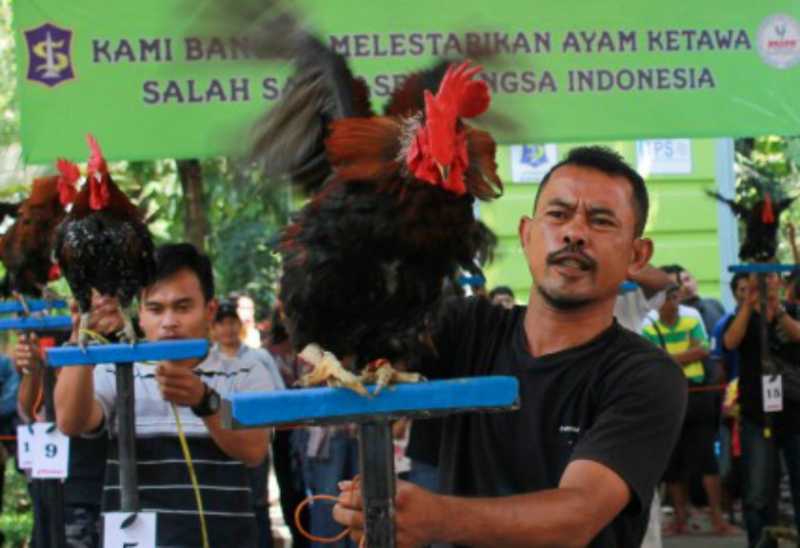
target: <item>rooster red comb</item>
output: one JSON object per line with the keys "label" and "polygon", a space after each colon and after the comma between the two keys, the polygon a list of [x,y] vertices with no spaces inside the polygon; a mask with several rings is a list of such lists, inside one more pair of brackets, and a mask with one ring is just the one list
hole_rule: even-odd
{"label": "rooster red comb", "polygon": [[77,194],[77,183],[80,177],[80,170],[77,165],[63,158],[57,160],[57,167],[59,174],[57,186],[58,188],[60,203],[65,206],[73,202]]}
{"label": "rooster red comb", "polygon": [[95,138],[91,134],[87,134],[87,141],[91,151],[87,169],[87,183],[89,187],[89,204],[91,209],[96,211],[104,209],[108,204],[110,200],[110,192],[109,185],[110,177],[107,164],[99,145]]}
{"label": "rooster red comb", "polygon": [[88,161],[88,177],[91,178],[93,174],[104,175],[108,175],[108,166],[97,141],[92,134],[87,134],[87,141],[91,151],[90,157]]}

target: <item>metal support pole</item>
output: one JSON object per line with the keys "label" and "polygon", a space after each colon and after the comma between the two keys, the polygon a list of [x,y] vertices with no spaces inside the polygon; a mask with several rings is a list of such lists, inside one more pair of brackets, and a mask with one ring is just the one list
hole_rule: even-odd
{"label": "metal support pole", "polygon": [[117,363],[115,369],[117,393],[116,404],[119,469],[121,493],[120,498],[120,510],[124,512],[135,512],[139,510],[138,482],[136,466],[135,432],[135,395],[134,390],[133,363]]}
{"label": "metal support pole", "polygon": [[366,526],[365,525],[366,545],[370,548],[395,548],[395,499],[396,485],[395,480],[393,440],[390,422],[384,419],[360,423],[358,436],[361,477],[361,489],[364,502]]}
{"label": "metal support pole", "polygon": [[[47,509],[49,540],[48,547],[53,548],[66,548],[63,490],[63,482],[59,479],[41,480],[45,499],[44,504]],[[56,416],[54,403],[55,373],[52,369],[46,368],[43,375],[43,386],[45,413],[46,422],[56,423]]]}

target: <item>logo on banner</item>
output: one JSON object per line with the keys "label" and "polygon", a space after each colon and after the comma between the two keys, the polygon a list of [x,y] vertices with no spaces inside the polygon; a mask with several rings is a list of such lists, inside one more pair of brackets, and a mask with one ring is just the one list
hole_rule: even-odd
{"label": "logo on banner", "polygon": [[48,23],[36,28],[25,32],[28,49],[29,61],[27,79],[52,87],[74,78],[74,72],[71,60],[71,46],[72,32],[52,24]]}
{"label": "logo on banner", "polygon": [[759,28],[757,38],[757,47],[762,60],[769,65],[781,69],[790,68],[800,60],[800,25],[794,17],[784,14],[776,14],[768,17],[764,20]]}
{"label": "logo on banner", "polygon": [[515,145],[511,147],[512,181],[517,182],[539,182],[541,179],[557,161],[557,150],[554,144],[528,144],[524,145]]}

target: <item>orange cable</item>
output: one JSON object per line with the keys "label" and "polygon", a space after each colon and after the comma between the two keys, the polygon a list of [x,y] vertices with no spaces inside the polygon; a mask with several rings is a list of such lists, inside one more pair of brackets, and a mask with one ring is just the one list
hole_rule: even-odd
{"label": "orange cable", "polygon": [[[306,538],[314,542],[318,542],[324,544],[331,544],[339,541],[345,538],[351,532],[351,528],[346,528],[334,537],[321,537],[314,535],[309,532],[302,526],[300,517],[303,509],[315,500],[319,500],[338,501],[338,497],[323,494],[311,495],[307,497],[296,507],[294,515],[295,524],[299,532]],[[366,548],[366,535],[364,535],[359,543],[359,548]]]}

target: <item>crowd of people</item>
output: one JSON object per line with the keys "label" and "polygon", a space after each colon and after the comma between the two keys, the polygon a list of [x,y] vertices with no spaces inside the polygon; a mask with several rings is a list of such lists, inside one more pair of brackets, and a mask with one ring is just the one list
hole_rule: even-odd
{"label": "crowd of people", "polygon": [[[760,379],[765,371],[760,349],[759,316],[765,315],[770,348],[776,359],[793,362],[800,337],[797,276],[768,275],[766,309],[762,309],[756,277],[737,273],[730,282],[737,308],[726,312],[718,300],[700,297],[696,278],[682,265],[651,266],[652,243],[641,235],[647,216],[647,194],[641,177],[610,150],[591,147],[576,149],[544,178],[533,204],[534,215],[520,221],[521,243],[535,283],[527,306],[519,306],[510,287],[473,288],[473,298],[454,298],[444,308],[435,340],[436,355],[422,356],[414,366],[430,378],[499,374],[515,375],[520,381],[521,411],[504,414],[481,414],[396,424],[396,437],[406,439],[405,455],[411,462],[398,484],[396,521],[400,546],[455,545],[524,545],[661,546],[662,504],[674,509],[673,519],[662,527],[667,535],[689,532],[689,501],[708,506],[714,534],[735,535],[731,509],[740,497],[749,546],[764,546],[765,528],[778,523],[778,484],[785,467],[795,510],[800,506],[800,404],[787,394],[780,412],[764,414]],[[273,547],[267,478],[271,466],[277,479],[281,509],[295,547],[323,545],[302,535],[301,528],[316,538],[337,536],[346,525],[351,535],[335,545],[357,547],[365,523],[357,485],[358,449],[353,426],[234,430],[224,429],[219,416],[220,397],[235,393],[293,389],[306,367],[296,356],[279,304],[259,324],[253,299],[245,293],[217,296],[210,259],[188,243],[163,245],[156,252],[156,275],[141,294],[137,322],[146,341],[208,337],[214,344],[204,359],[135,364],[136,461],[141,511],[157,513],[158,546],[202,546],[206,535],[209,546]],[[68,547],[100,547],[102,513],[120,508],[120,462],[116,442],[114,366],[68,367],[59,371],[53,398],[58,428],[71,438],[69,468],[64,491],[64,515]],[[0,358],[0,434],[14,434],[16,424],[42,421],[43,346],[78,342],[78,329],[64,336],[20,335],[10,359]],[[90,330],[113,341],[123,322],[114,298],[93,295]],[[32,480],[28,483],[36,520],[31,546],[44,547],[51,502]],[[177,433],[177,418],[185,431],[201,491],[206,529],[198,527],[199,511]],[[309,494],[338,497],[335,505],[315,500],[296,522],[295,509]]]}

